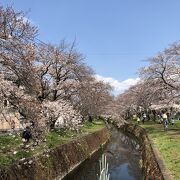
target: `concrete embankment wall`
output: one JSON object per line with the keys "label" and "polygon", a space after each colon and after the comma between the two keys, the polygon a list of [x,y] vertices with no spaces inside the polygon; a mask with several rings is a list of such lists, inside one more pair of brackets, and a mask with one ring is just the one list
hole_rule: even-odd
{"label": "concrete embankment wall", "polygon": [[129,133],[133,135],[138,141],[140,144],[142,148],[142,157],[143,163],[144,179],[147,180],[168,180],[172,179],[169,175],[163,163],[161,158],[158,157],[157,152],[147,134],[145,129],[137,125],[131,124],[127,124],[123,125],[118,127],[118,128],[127,133]]}
{"label": "concrete embankment wall", "polygon": [[107,142],[110,136],[109,132],[106,127],[101,130],[96,132],[82,137],[78,139],[72,141],[66,144],[64,144],[54,149],[49,152],[44,153],[36,157],[26,159],[18,162],[14,164],[7,168],[0,169],[0,180],[47,180],[60,179],[66,175],[94,153],[96,151],[104,144]]}

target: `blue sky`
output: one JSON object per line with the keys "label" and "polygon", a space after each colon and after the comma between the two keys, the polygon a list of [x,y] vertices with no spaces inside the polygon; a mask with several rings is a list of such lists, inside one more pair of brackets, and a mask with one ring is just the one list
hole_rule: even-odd
{"label": "blue sky", "polygon": [[179,21],[180,15],[180,0],[96,0],[25,0],[1,0],[0,4],[4,6],[12,5],[18,10],[29,11],[28,17],[33,23],[39,27],[39,39],[40,39],[46,42],[57,43],[62,39],[66,39],[69,43],[76,39],[79,51],[85,55],[87,64],[91,66],[94,69],[101,79],[105,78],[111,78],[110,82],[116,79],[116,86],[123,86],[122,82],[126,82],[130,78],[136,81],[138,68],[147,64],[145,60],[167,47],[172,43],[180,39],[180,25]]}

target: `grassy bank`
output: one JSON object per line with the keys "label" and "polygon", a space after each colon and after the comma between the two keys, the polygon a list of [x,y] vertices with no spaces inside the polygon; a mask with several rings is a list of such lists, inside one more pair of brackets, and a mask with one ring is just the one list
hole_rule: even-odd
{"label": "grassy bank", "polygon": [[13,134],[5,135],[0,135],[0,166],[7,166],[13,163],[18,160],[29,157],[34,156],[49,150],[50,149],[54,148],[62,144],[67,143],[76,138],[92,133],[101,129],[105,127],[105,124],[101,121],[95,121],[91,123],[88,122],[84,124],[80,132],[70,131],[57,130],[52,132],[49,132],[45,137],[45,141],[38,146],[34,147],[32,146],[32,142],[29,143],[30,147],[26,149],[22,149],[23,144],[22,143],[21,135],[20,134],[12,135]]}
{"label": "grassy bank", "polygon": [[164,132],[164,128],[162,124],[158,124],[151,121],[152,122],[145,122],[145,124],[141,125],[142,127],[146,128],[147,131],[154,143],[156,148],[158,149],[161,155],[161,156],[164,160],[166,166],[169,170],[171,174],[174,178],[175,180],[179,180],[180,178],[180,121],[176,121],[174,125],[169,125],[168,130]]}

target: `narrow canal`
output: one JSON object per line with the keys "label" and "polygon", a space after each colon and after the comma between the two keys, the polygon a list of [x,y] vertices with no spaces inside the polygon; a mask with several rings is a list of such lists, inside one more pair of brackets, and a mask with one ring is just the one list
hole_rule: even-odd
{"label": "narrow canal", "polygon": [[112,132],[112,136],[109,142],[105,148],[96,153],[91,158],[87,160],[75,170],[63,179],[66,180],[98,180],[97,174],[99,174],[99,159],[101,159],[101,155],[104,153],[107,157],[107,161],[109,165],[110,180],[139,180],[143,179],[142,171],[140,167],[141,155],[140,156],[139,146],[135,140],[119,131],[114,128],[113,128]]}

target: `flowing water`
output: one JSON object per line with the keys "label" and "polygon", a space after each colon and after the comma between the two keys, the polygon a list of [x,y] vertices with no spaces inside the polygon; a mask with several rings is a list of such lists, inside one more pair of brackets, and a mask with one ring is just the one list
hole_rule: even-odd
{"label": "flowing water", "polygon": [[64,178],[64,180],[98,180],[97,174],[99,174],[99,159],[101,159],[101,155],[104,153],[107,157],[107,161],[109,165],[110,180],[139,180],[143,179],[142,171],[140,167],[140,163],[141,157],[138,143],[131,137],[130,137],[115,129],[113,129],[112,132],[112,136],[109,142],[106,147],[102,150],[100,150],[96,153],[89,159],[87,160],[83,163],[76,169],[74,171]]}

